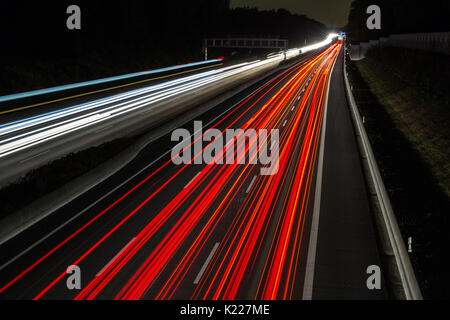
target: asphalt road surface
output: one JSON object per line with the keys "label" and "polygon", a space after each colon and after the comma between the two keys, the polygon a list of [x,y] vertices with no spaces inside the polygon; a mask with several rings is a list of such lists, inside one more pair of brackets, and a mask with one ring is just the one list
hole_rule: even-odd
{"label": "asphalt road surface", "polygon": [[[369,209],[368,198],[344,91],[342,76],[342,43],[336,43],[325,50],[282,70],[196,119],[203,122],[203,136],[210,129],[219,129],[223,147],[212,152],[208,141],[197,147],[202,138],[191,121],[182,127],[194,135],[182,153],[190,154],[194,163],[177,165],[173,161],[171,151],[178,144],[168,135],[149,145],[135,160],[111,177],[0,247],[0,299],[353,299],[382,299],[387,297],[386,290],[369,290],[366,285],[368,265],[381,265]],[[66,270],[75,264],[81,272],[81,289],[70,290],[66,284],[72,280]],[[267,144],[269,161],[264,162],[261,151],[264,145],[260,129],[270,132]],[[235,140],[225,141],[226,129],[240,129]],[[215,163],[199,161],[208,151]],[[234,162],[221,164],[230,153]],[[270,175],[260,174],[271,166]]]}

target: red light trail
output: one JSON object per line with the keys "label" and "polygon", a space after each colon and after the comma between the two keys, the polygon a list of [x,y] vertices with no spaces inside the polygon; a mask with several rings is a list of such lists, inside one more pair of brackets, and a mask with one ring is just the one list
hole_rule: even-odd
{"label": "red light trail", "polygon": [[[237,208],[232,208],[241,190],[245,189],[259,165],[251,164],[212,164],[204,166],[198,176],[167,203],[137,234],[131,235],[134,239],[98,274],[89,281],[74,299],[96,299],[137,255],[145,252],[145,257],[116,295],[115,299],[129,299],[133,300],[149,297],[156,299],[170,299],[176,297],[194,264],[198,262],[200,255],[226,220],[228,225],[220,241],[220,245],[192,294],[191,299],[234,299],[242,297],[245,288],[254,286],[253,299],[295,299],[294,284],[299,281],[298,266],[305,255],[302,247],[310,198],[312,194],[328,83],[332,66],[341,48],[341,44],[337,43],[326,50],[288,69],[263,86],[216,123],[213,129],[232,116],[237,116],[222,133],[250,114],[257,104],[267,100],[240,128],[244,129],[280,129],[280,152],[278,173],[272,176],[258,176],[250,192]],[[19,282],[49,257],[64,249],[69,242],[77,241],[88,228],[105,217],[119,203],[130,197],[165,168],[173,164],[170,159],[154,171],[93,218],[0,288],[0,295]],[[72,265],[79,265],[120,228],[158,195],[191,165],[182,165],[123,218],[105,233],[99,235],[92,245],[73,261]],[[60,274],[42,288],[34,299],[44,298],[66,275],[65,270],[60,270]],[[245,148],[235,148],[235,158],[257,157],[257,153],[247,154],[257,139],[251,139]],[[155,235],[162,230],[165,235],[155,244]],[[256,268],[256,261],[262,261],[262,268]]]}

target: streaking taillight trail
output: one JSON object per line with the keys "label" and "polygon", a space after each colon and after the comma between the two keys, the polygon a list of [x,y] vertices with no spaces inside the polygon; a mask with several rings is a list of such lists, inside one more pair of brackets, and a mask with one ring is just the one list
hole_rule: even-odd
{"label": "streaking taillight trail", "polygon": [[[146,256],[115,296],[116,299],[140,299],[146,297],[157,299],[178,298],[177,293],[183,285],[189,272],[223,220],[228,219],[231,223],[203,276],[192,294],[192,299],[233,299],[241,297],[243,288],[249,281],[256,281],[257,285],[252,297],[267,299],[290,299],[295,297],[294,285],[298,279],[297,270],[304,254],[301,250],[303,234],[316,166],[328,80],[332,66],[342,46],[338,43],[324,51],[285,71],[266,84],[212,126],[217,126],[230,117],[235,116],[228,128],[247,116],[263,98],[269,98],[241,128],[264,129],[283,128],[280,138],[279,172],[272,176],[259,176],[254,186],[237,211],[230,210],[230,205],[252,177],[254,164],[206,165],[192,182],[177,194],[136,234],[130,235],[133,240],[98,274],[90,280],[77,295],[75,299],[93,299],[98,297],[124,268],[128,267],[138,253],[146,252]],[[168,160],[106,208],[17,275],[0,289],[1,295],[36,269],[43,261],[63,250],[67,244],[81,239],[83,235],[93,224],[105,219],[112,208],[131,196],[173,162]],[[170,185],[190,165],[182,165],[130,212],[104,234],[99,234],[93,244],[74,260],[72,265],[79,265],[109,238]],[[41,289],[34,299],[44,298],[66,275],[65,269]],[[155,236],[163,227],[165,234],[149,251],[148,244],[155,241]],[[236,158],[245,157],[246,148],[241,151],[238,147],[235,153]],[[255,264],[257,259],[264,259],[261,270],[256,271]],[[157,278],[164,284],[153,287]],[[269,225],[275,226],[274,232],[269,232]],[[167,227],[168,221],[174,219],[175,223]],[[193,243],[186,242],[195,234]],[[290,196],[283,197],[287,189]],[[258,157],[255,153],[248,157]],[[258,143],[251,139],[250,144]]]}

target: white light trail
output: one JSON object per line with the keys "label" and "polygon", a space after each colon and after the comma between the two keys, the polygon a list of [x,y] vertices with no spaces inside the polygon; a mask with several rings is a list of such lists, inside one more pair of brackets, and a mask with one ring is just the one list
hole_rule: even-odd
{"label": "white light trail", "polygon": [[62,136],[106,121],[110,121],[120,116],[145,109],[150,111],[156,103],[202,88],[240,73],[255,69],[268,64],[297,56],[307,51],[316,49],[330,44],[337,34],[330,34],[326,40],[308,47],[291,49],[262,60],[252,61],[188,76],[143,88],[130,91],[105,98],[32,117],[0,125],[0,158]]}

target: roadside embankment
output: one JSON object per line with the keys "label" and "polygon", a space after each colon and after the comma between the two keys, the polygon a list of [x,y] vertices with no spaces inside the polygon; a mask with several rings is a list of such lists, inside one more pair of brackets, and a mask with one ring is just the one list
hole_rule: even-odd
{"label": "roadside embankment", "polygon": [[393,206],[405,243],[411,238],[410,256],[419,281],[424,298],[450,298],[450,279],[445,261],[448,255],[446,244],[450,243],[450,218],[448,214],[450,210],[450,162],[450,117],[448,79],[450,72],[450,62],[447,57],[420,51],[392,48],[373,49],[365,59],[357,62],[349,62],[348,69],[354,95],[379,166]]}

